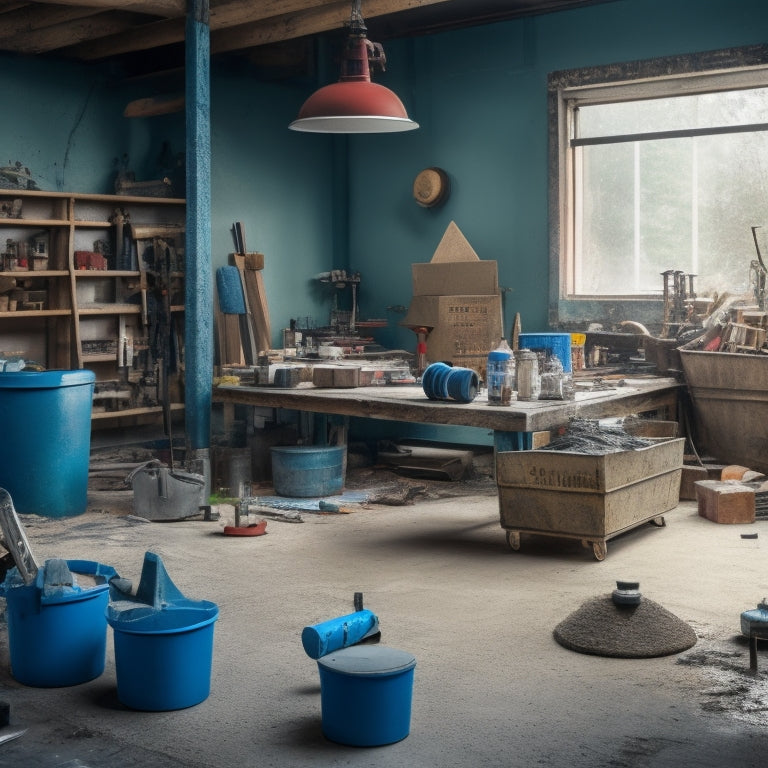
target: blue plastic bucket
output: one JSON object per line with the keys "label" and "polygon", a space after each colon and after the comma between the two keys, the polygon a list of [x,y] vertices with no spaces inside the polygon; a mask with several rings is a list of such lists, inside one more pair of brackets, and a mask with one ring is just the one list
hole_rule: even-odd
{"label": "blue plastic bucket", "polygon": [[414,669],[417,660],[409,652],[377,645],[362,644],[342,649],[318,659],[321,689],[322,731],[330,741],[353,746],[378,746],[397,742],[408,736],[410,727]]}
{"label": "blue plastic bucket", "polygon": [[276,494],[287,497],[314,497],[335,495],[341,493],[344,483],[344,473],[346,454],[346,446],[276,446],[271,448],[273,486]]}
{"label": "blue plastic bucket", "polygon": [[554,355],[559,359],[562,364],[564,373],[572,373],[571,342],[571,333],[521,333],[519,336],[519,349],[523,348]]}
{"label": "blue plastic bucket", "polygon": [[95,375],[91,370],[68,371],[26,371],[0,373],[0,421],[4,435],[0,443],[0,486],[8,490],[19,513],[55,517],[79,515],[86,511],[92,403]]}
{"label": "blue plastic bucket", "polygon": [[198,704],[209,696],[213,649],[214,623],[218,616],[218,607],[213,602],[177,600],[159,611],[151,606],[137,606],[133,603],[127,610],[117,602],[111,603],[107,610],[107,620],[114,632],[114,648],[118,698],[125,706],[141,711],[162,711],[182,709]]}
{"label": "blue plastic bucket", "polygon": [[67,565],[76,578],[80,574],[95,582],[95,586],[77,586],[61,588],[51,592],[44,588],[44,567],[39,570],[35,581],[26,586],[15,568],[8,573],[0,591],[6,598],[11,673],[19,683],[37,687],[55,687],[77,685],[101,676],[105,665],[107,624],[104,616],[109,598],[108,580],[116,575],[112,567],[89,561],[68,560]]}

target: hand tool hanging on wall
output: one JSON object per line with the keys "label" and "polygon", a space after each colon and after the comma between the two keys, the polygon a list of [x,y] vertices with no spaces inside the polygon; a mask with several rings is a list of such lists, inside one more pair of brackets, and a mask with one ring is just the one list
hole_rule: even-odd
{"label": "hand tool hanging on wall", "polygon": [[177,371],[176,363],[177,359],[176,350],[177,344],[174,335],[174,326],[172,321],[170,276],[171,268],[171,250],[169,244],[161,238],[154,238],[153,245],[154,265],[157,283],[155,287],[158,298],[158,321],[154,330],[155,347],[157,351],[158,367],[160,379],[160,390],[162,402],[164,429],[169,441],[169,464],[173,471],[174,467],[172,424],[170,402],[170,376]]}

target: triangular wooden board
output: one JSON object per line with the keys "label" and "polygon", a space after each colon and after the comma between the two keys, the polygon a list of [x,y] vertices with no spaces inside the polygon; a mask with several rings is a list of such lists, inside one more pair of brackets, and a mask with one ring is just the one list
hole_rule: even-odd
{"label": "triangular wooden board", "polygon": [[443,263],[473,261],[478,261],[479,257],[467,240],[454,221],[451,221],[446,230],[431,260],[431,263]]}

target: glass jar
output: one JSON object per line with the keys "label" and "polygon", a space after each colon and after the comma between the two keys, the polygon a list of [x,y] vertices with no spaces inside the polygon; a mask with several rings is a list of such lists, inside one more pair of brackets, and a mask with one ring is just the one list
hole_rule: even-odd
{"label": "glass jar", "polygon": [[546,360],[541,376],[541,383],[539,399],[544,400],[548,399],[553,400],[560,400],[567,399],[565,394],[566,384],[563,366],[559,358],[555,355],[550,355]]}
{"label": "glass jar", "polygon": [[529,401],[538,400],[541,387],[537,353],[528,349],[520,349],[515,354],[516,362],[517,396],[518,400],[525,401]]}

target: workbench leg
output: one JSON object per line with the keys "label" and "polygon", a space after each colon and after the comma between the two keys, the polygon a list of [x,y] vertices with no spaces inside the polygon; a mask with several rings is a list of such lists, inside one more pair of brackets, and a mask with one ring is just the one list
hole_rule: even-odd
{"label": "workbench leg", "polygon": [[[320,446],[347,446],[349,425],[349,417],[345,416],[314,413],[314,444]],[[346,479],[347,461],[347,453],[346,449],[343,453],[342,468],[342,477]]]}
{"label": "workbench leg", "polygon": [[314,444],[320,446],[341,446],[347,444],[349,424],[349,417],[345,416],[333,415],[316,413],[314,416]]}
{"label": "workbench leg", "polygon": [[750,673],[756,674],[758,670],[757,653],[757,637],[751,634],[749,640],[750,664]]}

